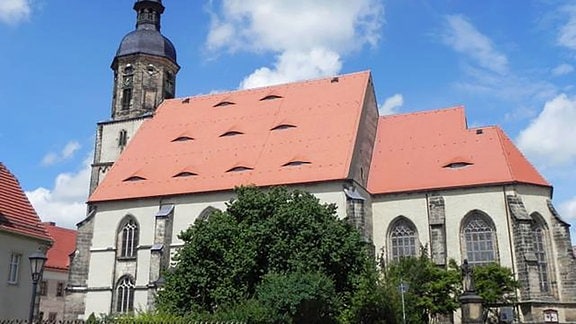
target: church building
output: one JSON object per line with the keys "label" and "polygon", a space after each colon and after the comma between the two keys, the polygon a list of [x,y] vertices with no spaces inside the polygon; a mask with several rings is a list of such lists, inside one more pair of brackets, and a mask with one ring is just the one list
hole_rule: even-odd
{"label": "church building", "polygon": [[553,189],[498,126],[468,128],[464,106],[380,117],[370,72],[366,71],[282,85],[188,97],[175,97],[175,82],[179,68],[174,45],[160,33],[160,20],[164,7],[161,0],[137,0],[134,5],[137,16],[136,29],[125,36],[112,62],[114,81],[111,120],[98,123],[87,217],[78,224],[77,249],[72,258],[66,301],[65,320],[85,319],[91,314],[110,314],[152,309],[161,272],[171,266],[171,257],[184,244],[176,235],[215,209],[225,209],[225,203],[234,198],[234,186],[252,184],[262,187],[283,185],[311,192],[323,202],[335,203],[338,216],[351,222],[373,246],[376,256],[390,262],[403,256],[418,255],[423,245],[437,266],[447,266],[450,259],[477,265],[495,262],[512,269],[521,285],[518,294],[520,316],[524,322],[543,322],[545,316],[556,316],[560,322],[576,322],[576,259],[573,254],[568,224],[558,214],[551,201]]}

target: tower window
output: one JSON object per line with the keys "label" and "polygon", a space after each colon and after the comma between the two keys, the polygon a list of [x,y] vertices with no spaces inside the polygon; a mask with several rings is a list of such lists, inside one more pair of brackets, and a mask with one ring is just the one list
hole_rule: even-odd
{"label": "tower window", "polygon": [[122,94],[122,110],[129,110],[131,104],[132,98],[132,89],[130,88],[124,88]]}
{"label": "tower window", "polygon": [[123,147],[126,146],[128,140],[127,131],[123,129],[119,132],[118,145],[119,147]]}
{"label": "tower window", "polygon": [[119,256],[123,258],[135,258],[136,256],[138,242],[139,236],[139,232],[138,225],[134,219],[128,218],[125,224],[121,227],[119,235],[120,242],[120,251]]}

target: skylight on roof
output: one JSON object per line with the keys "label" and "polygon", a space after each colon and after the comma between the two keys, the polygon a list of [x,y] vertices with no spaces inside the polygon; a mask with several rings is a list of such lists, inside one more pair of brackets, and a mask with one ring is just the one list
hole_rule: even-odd
{"label": "skylight on roof", "polygon": [[222,137],[235,136],[244,134],[244,133],[237,131],[230,131],[226,132],[219,136]]}
{"label": "skylight on roof", "polygon": [[133,182],[147,180],[146,178],[139,176],[133,176],[129,177],[123,180],[125,182]]}
{"label": "skylight on roof", "polygon": [[287,124],[281,124],[272,128],[271,131],[279,130],[283,130],[292,128],[296,128],[296,126],[295,125]]}
{"label": "skylight on roof", "polygon": [[468,166],[473,165],[473,163],[467,162],[453,162],[443,166],[443,168],[456,169],[463,168]]}
{"label": "skylight on roof", "polygon": [[283,167],[294,166],[299,166],[311,164],[311,162],[307,161],[296,160],[287,163],[283,165]]}
{"label": "skylight on roof", "polygon": [[243,166],[238,166],[233,168],[232,168],[226,171],[227,172],[240,172],[253,170],[254,169],[249,167]]}
{"label": "skylight on roof", "polygon": [[186,177],[197,176],[198,174],[193,172],[187,171],[183,171],[173,176],[174,178],[181,177]]}
{"label": "skylight on roof", "polygon": [[260,99],[260,101],[273,100],[283,98],[282,96],[271,94],[272,95],[268,95]]}
{"label": "skylight on roof", "polygon": [[194,138],[184,135],[182,136],[180,136],[172,140],[172,142],[179,142],[190,141],[194,140]]}
{"label": "skylight on roof", "polygon": [[214,105],[214,107],[222,107],[231,105],[235,105],[235,103],[230,101],[222,101]]}

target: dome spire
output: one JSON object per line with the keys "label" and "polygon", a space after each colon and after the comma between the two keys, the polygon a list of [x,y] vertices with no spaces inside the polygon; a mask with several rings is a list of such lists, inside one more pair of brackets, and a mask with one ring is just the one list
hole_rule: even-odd
{"label": "dome spire", "polygon": [[134,5],[134,9],[137,13],[137,18],[136,29],[151,29],[155,30],[160,31],[161,25],[161,16],[164,11],[165,7],[163,5],[161,0],[137,0]]}

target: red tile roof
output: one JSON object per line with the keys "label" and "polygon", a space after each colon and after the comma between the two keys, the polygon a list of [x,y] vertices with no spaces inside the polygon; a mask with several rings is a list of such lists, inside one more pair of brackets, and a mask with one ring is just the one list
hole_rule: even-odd
{"label": "red tile roof", "polygon": [[463,106],[454,108],[380,117],[378,125],[377,137],[369,176],[368,189],[372,194],[394,193],[482,185],[513,183],[524,183],[545,186],[551,186],[527,160],[499,127],[467,128]]}
{"label": "red tile roof", "polygon": [[337,77],[248,90],[238,91],[165,101],[158,109],[154,117],[143,124],[131,142],[89,199],[90,202],[224,190],[243,184],[253,184],[261,186],[346,179],[348,177],[365,95],[370,85],[370,72],[362,72]]}
{"label": "red tile roof", "polygon": [[0,162],[0,231],[4,231],[39,239],[50,243],[51,239],[46,230],[22,189],[16,177]]}
{"label": "red tile roof", "polygon": [[48,232],[54,240],[52,247],[48,251],[47,255],[48,259],[45,266],[48,269],[59,271],[67,271],[69,268],[69,255],[75,251],[76,247],[76,239],[77,231],[75,230],[59,227],[52,223],[44,223]]}

